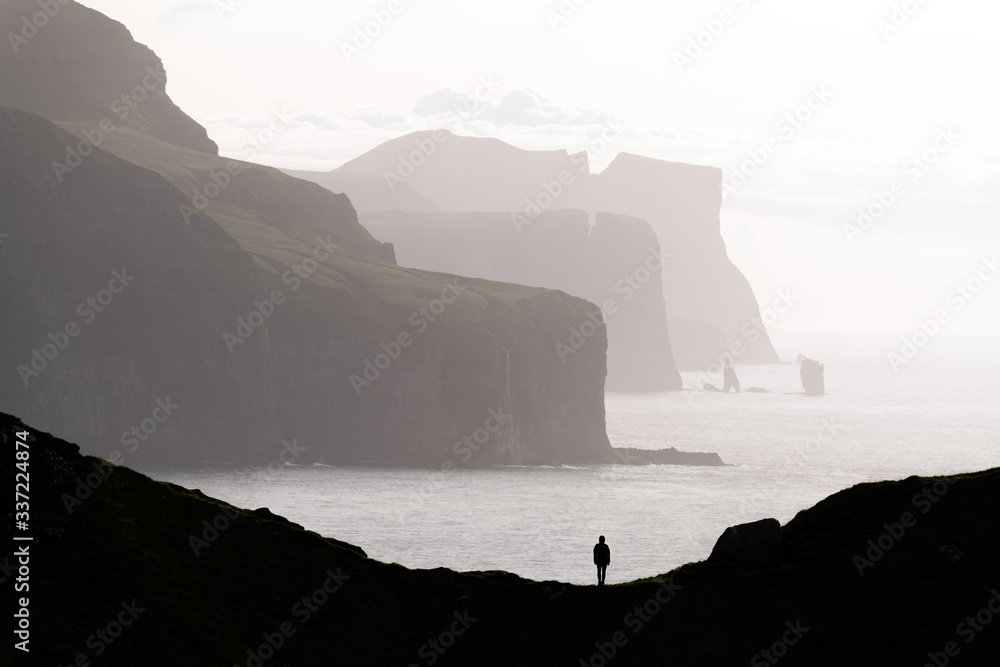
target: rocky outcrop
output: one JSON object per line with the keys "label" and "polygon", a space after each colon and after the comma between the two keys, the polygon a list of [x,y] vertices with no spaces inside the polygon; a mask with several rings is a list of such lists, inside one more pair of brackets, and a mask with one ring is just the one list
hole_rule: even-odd
{"label": "rocky outcrop", "polygon": [[815,360],[805,358],[800,360],[800,377],[806,394],[812,396],[821,396],[825,395],[825,390],[824,365]]}
{"label": "rocky outcrop", "polygon": [[635,465],[677,465],[700,466],[722,466],[726,465],[717,453],[683,452],[672,447],[667,449],[650,450],[631,448],[615,448],[615,452],[619,461]]}
{"label": "rocky outcrop", "polygon": [[730,527],[725,530],[716,543],[707,562],[757,566],[769,564],[774,561],[778,554],[782,538],[782,527],[776,519],[771,518]]}
{"label": "rocky outcrop", "polygon": [[[608,373],[605,388],[614,391],[661,391],[681,389],[681,380],[672,356],[659,276],[664,262],[656,236],[645,221],[608,213],[598,213],[593,227],[584,211],[563,210],[543,213],[522,228],[512,224],[510,213],[373,213],[361,215],[361,222],[378,238],[392,243],[401,265],[561,290],[595,303],[594,318],[606,321],[608,332]],[[566,332],[559,356],[568,359],[589,337],[593,324],[583,320]]]}

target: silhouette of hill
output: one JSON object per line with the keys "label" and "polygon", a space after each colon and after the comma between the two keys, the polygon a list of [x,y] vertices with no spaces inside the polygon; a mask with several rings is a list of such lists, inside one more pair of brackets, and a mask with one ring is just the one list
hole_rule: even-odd
{"label": "silhouette of hill", "polygon": [[[102,665],[181,664],[193,666],[238,664],[345,665],[538,665],[568,664],[677,665],[785,664],[810,666],[923,664],[950,649],[966,665],[991,665],[1000,654],[1000,636],[987,621],[1000,600],[996,581],[1000,544],[994,509],[1000,500],[1000,470],[943,478],[918,478],[854,486],[802,512],[780,530],[780,540],[768,560],[751,566],[725,560],[689,564],[658,576],[603,588],[527,580],[506,572],[456,572],[446,569],[414,570],[365,558],[363,549],[313,533],[262,508],[251,511],[78,454],[78,448],[0,414],[0,437],[10,453],[19,437],[29,443],[32,496],[29,528],[15,530],[13,513],[3,515],[5,533],[30,537],[31,664],[71,664],[79,654]],[[11,556],[3,564],[0,586],[11,592],[16,575]],[[14,457],[4,456],[0,473],[13,480]],[[130,623],[124,628],[108,627],[122,617]],[[630,557],[617,548],[615,561]],[[17,665],[29,658],[15,651]]]}

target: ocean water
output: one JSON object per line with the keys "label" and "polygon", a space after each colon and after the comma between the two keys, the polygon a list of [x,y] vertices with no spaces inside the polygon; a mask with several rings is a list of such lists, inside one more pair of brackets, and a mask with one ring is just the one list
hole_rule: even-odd
{"label": "ocean water", "polygon": [[[719,535],[730,525],[772,516],[784,523],[828,495],[861,482],[981,470],[1000,466],[1000,339],[971,338],[937,339],[896,372],[890,367],[885,354],[899,346],[899,336],[774,332],[772,336],[784,364],[735,366],[743,387],[766,387],[770,394],[697,392],[705,377],[683,372],[686,392],[606,395],[608,436],[614,446],[718,452],[727,467],[642,466],[506,467],[483,470],[416,470],[385,467],[283,467],[279,470],[212,465],[199,468],[151,468],[143,470],[155,478],[193,487],[240,507],[266,507],[314,531],[361,546],[373,558],[414,568],[447,567],[458,570],[505,570],[533,579],[588,583],[596,582],[591,550],[599,535],[605,535],[613,553],[608,584],[654,575],[708,556]],[[795,356],[800,351],[825,363],[828,396],[816,398],[802,396]]]}

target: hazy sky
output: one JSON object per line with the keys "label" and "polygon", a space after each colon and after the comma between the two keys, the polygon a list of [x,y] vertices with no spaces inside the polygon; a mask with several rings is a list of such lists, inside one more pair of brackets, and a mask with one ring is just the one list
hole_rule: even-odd
{"label": "hazy sky", "polygon": [[[237,156],[279,110],[292,120],[254,159],[274,166],[328,169],[409,130],[446,126],[459,133],[498,137],[523,148],[589,150],[596,170],[623,151],[724,168],[726,183],[738,184],[723,206],[723,233],[734,261],[747,275],[763,307],[785,286],[802,299],[775,327],[911,332],[941,308],[949,312],[944,332],[1000,335],[1000,273],[975,293],[976,275],[992,275],[982,262],[1000,252],[1000,56],[995,36],[1000,4],[986,0],[840,0],[721,0],[717,2],[542,0],[378,0],[85,0],[85,4],[119,20],[163,58],[170,78],[168,91],[178,104],[210,129],[225,154]],[[904,189],[862,235],[849,228],[863,205],[876,212],[895,180]],[[478,93],[484,97],[471,118],[449,125],[443,112]],[[369,44],[354,39],[371,22]],[[960,285],[972,296],[958,310]],[[608,135],[608,122],[616,119],[621,129]],[[612,138],[606,149],[596,140],[602,133]],[[495,82],[492,93],[481,82]]]}

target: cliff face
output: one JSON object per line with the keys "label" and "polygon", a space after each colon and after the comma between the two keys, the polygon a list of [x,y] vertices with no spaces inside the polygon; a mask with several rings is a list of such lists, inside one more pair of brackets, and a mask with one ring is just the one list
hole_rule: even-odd
{"label": "cliff face", "polygon": [[[301,176],[329,186],[340,185],[349,195],[356,186],[351,179],[367,179],[361,215],[390,210],[421,212],[426,209],[397,194],[403,186],[423,196],[442,212],[502,212],[520,215],[521,229],[528,229],[544,213],[564,209],[581,209],[593,216],[605,211],[646,220],[654,231],[665,254],[671,257],[660,274],[670,332],[659,339],[683,370],[703,368],[718,354],[739,342],[745,350],[740,362],[770,363],[778,360],[765,331],[758,328],[759,308],[745,276],[730,262],[720,233],[721,173],[717,168],[688,165],[622,154],[600,175],[591,174],[586,154],[571,155],[564,151],[524,151],[494,139],[462,137],[443,131],[414,133],[385,143],[327,175],[296,171]],[[423,164],[411,172],[405,165],[416,151]],[[370,183],[382,180],[382,198],[375,197]],[[574,242],[568,236],[562,241],[568,246]]]}
{"label": "cliff face", "polygon": [[[400,461],[425,464],[510,462],[605,461],[612,457],[604,426],[605,328],[600,324],[590,344],[565,365],[556,350],[570,328],[585,319],[590,304],[561,293],[400,268],[393,263],[392,247],[379,243],[359,224],[349,199],[266,167],[219,158],[210,147],[168,129],[185,123],[183,114],[150,121],[150,127],[102,126],[66,95],[52,97],[49,112],[60,124],[8,107],[0,115],[0,276],[1,341],[0,409],[20,412],[44,428],[72,437],[95,453],[124,452],[130,462],[148,459],[271,461],[283,450],[282,439],[307,447],[300,461]],[[56,53],[88,52],[104,36],[117,64],[103,69],[100,59],[80,58],[79,80],[99,82],[101,92],[141,78],[149,50],[121,37],[120,26],[72,3],[54,18],[72,24]],[[48,68],[41,34],[29,43],[35,59],[8,63],[3,93],[27,108],[60,78]],[[470,435],[478,446],[466,456]]]}
{"label": "cliff face", "polygon": [[[391,242],[402,265],[562,290],[596,304],[592,312],[601,311],[608,329],[608,366],[607,389],[625,391],[659,391],[680,389],[681,383],[671,351],[659,274],[665,263],[655,234],[644,220],[600,212],[592,229],[586,212],[563,210],[544,213],[520,229],[513,224],[509,213],[448,214],[442,213],[362,213],[360,220],[376,237]],[[567,360],[576,354],[575,344],[589,344],[590,319],[565,332],[560,357]]]}
{"label": "cliff face", "polygon": [[[446,460],[469,465],[606,462],[613,459],[605,431],[603,401],[606,337],[603,325],[587,347],[564,365],[556,345],[566,339],[570,325],[586,316],[587,303],[560,293],[446,275],[423,274],[396,269],[390,277],[411,283],[405,302],[395,297],[389,304],[357,304],[360,294],[400,288],[380,279],[369,281],[361,273],[343,274],[356,288],[353,294],[336,293],[307,284],[268,326],[271,341],[272,369],[282,433],[296,437],[326,462],[386,461],[439,466]],[[594,416],[583,416],[581,409],[597,410]]]}
{"label": "cliff face", "polygon": [[[600,175],[591,178],[586,190],[578,192],[579,196],[605,208],[649,220],[671,258],[663,271],[664,291],[678,363],[684,369],[702,368],[712,361],[711,357],[738,342],[747,351],[737,360],[743,363],[775,363],[779,360],[766,333],[760,330],[760,310],[748,281],[728,258],[720,230],[721,190],[722,171],[717,168],[674,163],[621,153]],[[708,324],[717,331],[721,344],[706,346],[699,322]]]}
{"label": "cliff face", "polygon": [[219,336],[262,289],[262,279],[251,258],[211,220],[198,214],[187,225],[177,209],[187,199],[159,176],[98,150],[61,181],[50,164],[61,157],[73,137],[40,117],[0,107],[0,228],[7,237],[0,248],[0,333],[3,374],[0,384],[0,403],[85,444],[117,442],[121,434],[150,416],[159,398],[183,405],[177,417],[157,425],[157,440],[172,443],[178,453],[197,457],[201,449],[217,452],[219,442],[243,441],[248,451],[262,451],[277,439],[274,390],[268,371],[264,336],[248,341],[244,355],[231,356]]}

